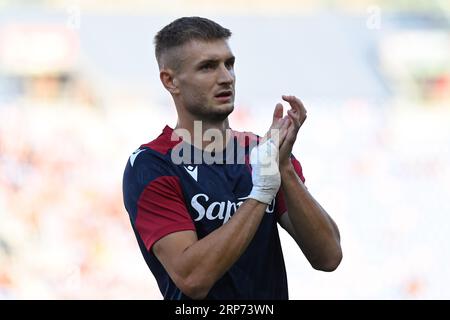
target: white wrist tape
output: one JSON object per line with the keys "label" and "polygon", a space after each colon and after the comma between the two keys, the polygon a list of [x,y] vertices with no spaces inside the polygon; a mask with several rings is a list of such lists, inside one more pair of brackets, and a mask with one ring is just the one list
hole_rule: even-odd
{"label": "white wrist tape", "polygon": [[248,197],[264,203],[268,204],[272,201],[279,189],[281,181],[278,164],[278,148],[272,140],[268,138],[268,140],[252,149],[250,156],[250,163],[252,166],[252,177],[253,187],[251,192]]}

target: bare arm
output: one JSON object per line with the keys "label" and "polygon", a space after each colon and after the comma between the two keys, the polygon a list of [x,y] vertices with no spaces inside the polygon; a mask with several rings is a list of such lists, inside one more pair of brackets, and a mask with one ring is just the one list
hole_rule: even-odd
{"label": "bare arm", "polygon": [[253,237],[263,217],[267,204],[251,199],[246,199],[228,222],[201,240],[197,240],[197,234],[192,231],[184,231],[170,234],[156,242],[153,247],[153,251],[176,285],[185,294],[194,299],[203,299],[214,284],[238,259],[246,249]]}
{"label": "bare arm", "polygon": [[296,173],[292,166],[280,170],[282,179],[282,189],[284,193],[287,209],[287,213],[281,217],[280,224],[292,236],[303,252],[305,256],[314,268],[323,271],[332,271],[337,268],[342,258],[342,253],[340,245],[340,236],[339,231],[335,223],[317,201],[313,197],[306,188]]}
{"label": "bare arm", "polygon": [[306,119],[306,110],[300,100],[294,96],[282,96],[283,100],[288,101],[292,108],[287,112],[291,122],[286,136],[280,147],[280,162],[279,167],[282,180],[282,189],[284,193],[288,214],[283,215],[280,223],[290,234],[295,240],[305,255],[308,260],[315,269],[326,271],[334,271],[340,263],[342,258],[342,252],[340,244],[340,236],[339,231],[335,223],[328,214],[312,196],[302,182],[296,173],[291,161],[290,156],[300,128]]}

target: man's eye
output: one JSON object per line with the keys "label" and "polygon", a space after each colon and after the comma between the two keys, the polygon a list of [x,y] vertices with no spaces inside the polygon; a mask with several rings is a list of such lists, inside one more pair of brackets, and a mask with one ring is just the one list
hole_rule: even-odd
{"label": "man's eye", "polygon": [[234,65],[234,63],[227,63],[226,66],[227,69],[233,69]]}
{"label": "man's eye", "polygon": [[201,69],[204,70],[208,70],[213,68],[214,67],[210,64],[208,64],[201,66]]}

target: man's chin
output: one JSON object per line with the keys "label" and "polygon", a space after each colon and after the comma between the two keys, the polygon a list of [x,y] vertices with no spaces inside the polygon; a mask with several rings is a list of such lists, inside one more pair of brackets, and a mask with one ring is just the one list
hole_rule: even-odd
{"label": "man's chin", "polygon": [[231,113],[233,112],[234,108],[234,102],[229,102],[231,103],[225,103],[219,106],[221,112],[227,115],[227,116]]}
{"label": "man's chin", "polygon": [[223,121],[233,112],[234,108],[234,103],[226,103],[213,107],[213,111],[209,114],[209,118],[211,118],[211,120],[218,121]]}

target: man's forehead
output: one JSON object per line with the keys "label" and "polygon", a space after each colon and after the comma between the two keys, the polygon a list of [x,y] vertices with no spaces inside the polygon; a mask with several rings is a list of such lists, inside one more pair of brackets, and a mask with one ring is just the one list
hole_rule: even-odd
{"label": "man's forehead", "polygon": [[183,45],[182,50],[186,59],[194,63],[199,61],[208,60],[216,60],[227,59],[233,55],[227,41],[220,39],[222,40],[206,41],[193,40]]}

